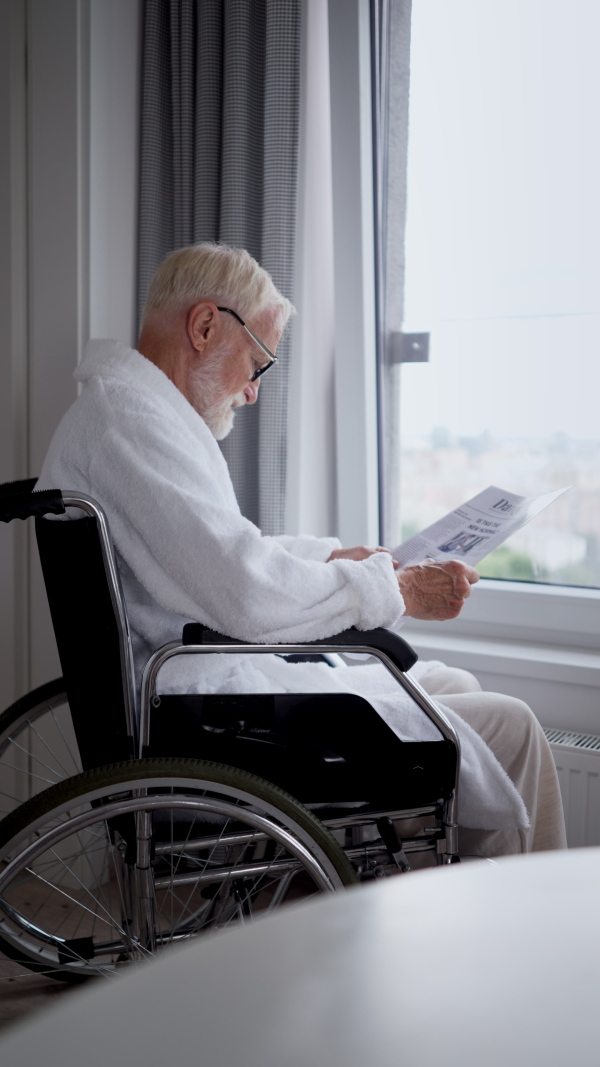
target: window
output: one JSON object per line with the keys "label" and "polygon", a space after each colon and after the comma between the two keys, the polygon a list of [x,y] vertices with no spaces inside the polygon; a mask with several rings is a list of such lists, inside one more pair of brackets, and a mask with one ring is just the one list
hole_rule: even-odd
{"label": "window", "polygon": [[594,45],[600,34],[600,5],[577,0],[566,9],[555,0],[413,0],[406,253],[405,332],[430,331],[430,362],[402,366],[399,412],[400,507],[395,516],[397,540],[407,537],[491,483],[528,496],[570,484],[574,488],[479,566],[482,575],[590,587],[600,587],[600,267],[600,153],[596,131],[600,80]]}

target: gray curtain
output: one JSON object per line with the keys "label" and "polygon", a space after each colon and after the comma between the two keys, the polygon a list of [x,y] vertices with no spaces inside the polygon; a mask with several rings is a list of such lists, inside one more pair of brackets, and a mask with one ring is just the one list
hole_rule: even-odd
{"label": "gray curtain", "polygon": [[[246,248],[268,270],[280,291],[293,298],[300,85],[301,0],[144,0],[139,241],[139,303],[142,308],[151,274],[166,254],[176,248],[202,240],[215,240]],[[222,444],[243,513],[268,533],[283,532],[285,517],[287,408],[290,327],[278,348],[279,365],[263,379],[259,403],[239,413],[234,430]]]}

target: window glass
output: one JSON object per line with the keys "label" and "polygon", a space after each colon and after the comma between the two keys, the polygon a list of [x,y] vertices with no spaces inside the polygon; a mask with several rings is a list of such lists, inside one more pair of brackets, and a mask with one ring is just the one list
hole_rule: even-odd
{"label": "window glass", "polygon": [[600,587],[600,139],[598,132],[600,77],[596,46],[600,38],[600,4],[590,0],[502,0],[413,0],[406,254],[405,332],[430,331],[430,362],[402,365],[400,409],[400,506],[396,532],[406,538],[490,484],[530,497],[569,484],[574,488],[478,566],[482,575]]}

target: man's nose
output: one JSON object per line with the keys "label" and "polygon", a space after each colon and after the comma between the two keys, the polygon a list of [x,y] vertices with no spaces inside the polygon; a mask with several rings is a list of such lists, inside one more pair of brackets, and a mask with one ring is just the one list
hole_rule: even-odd
{"label": "man's nose", "polygon": [[260,380],[258,379],[253,382],[249,382],[243,391],[247,404],[254,404],[258,398],[260,384]]}

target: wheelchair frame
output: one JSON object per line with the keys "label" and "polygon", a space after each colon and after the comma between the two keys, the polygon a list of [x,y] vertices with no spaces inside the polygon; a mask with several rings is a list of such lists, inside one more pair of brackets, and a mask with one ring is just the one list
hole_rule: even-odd
{"label": "wheelchair frame", "polygon": [[[339,634],[330,641],[324,640],[301,644],[258,644],[244,643],[225,638],[218,642],[195,644],[168,643],[157,650],[146,663],[142,678],[138,748],[138,755],[141,759],[150,742],[150,708],[157,697],[156,688],[158,672],[168,660],[179,655],[222,653],[295,654],[320,652],[343,654],[351,649],[353,653],[363,653],[377,658],[439,729],[444,738],[455,745],[457,755],[454,791],[445,803],[444,822],[444,850],[440,852],[443,863],[452,863],[458,854],[458,826],[456,822],[456,811],[460,762],[460,743],[456,732],[445,716],[419,684],[405,675],[385,651],[373,644],[342,640],[344,634]],[[415,808],[410,811],[410,817],[433,813],[433,809],[428,806]],[[326,826],[338,828],[346,825],[349,820],[324,820]],[[360,632],[350,631],[353,635]]]}
{"label": "wheelchair frame", "polygon": [[[164,664],[178,655],[233,654],[300,654],[360,652],[377,658],[455,748],[456,754],[454,785],[448,796],[433,803],[394,810],[359,812],[322,818],[322,825],[331,832],[346,831],[346,844],[343,851],[348,860],[360,860],[386,851],[399,871],[407,869],[406,853],[435,849],[438,863],[449,863],[458,859],[456,811],[460,756],[460,744],[454,729],[443,713],[419,685],[404,673],[400,652],[406,656],[409,646],[394,634],[384,630],[363,632],[352,630],[315,642],[276,644],[258,644],[232,639],[205,629],[198,624],[187,624],[181,642],[173,641],[156,650],[146,663],[142,679],[139,720],[136,715],[135,681],[130,633],[117,562],[106,515],[98,503],[85,493],[51,491],[31,492],[36,480],[0,487],[0,517],[1,521],[63,513],[69,507],[78,508],[95,521],[105,574],[118,637],[123,703],[131,751],[137,754],[140,769],[155,762],[145,758],[150,741],[151,708],[161,701],[156,692],[158,674]],[[144,943],[152,951],[156,946],[153,923],[151,859],[152,843],[152,810],[161,804],[148,794],[149,784],[140,779],[138,788],[133,788],[131,802],[120,805],[119,812],[136,809],[137,873],[138,913],[136,923],[138,944]],[[392,824],[395,819],[403,820],[434,814],[437,825],[416,838],[399,842]],[[360,842],[361,830],[367,824],[376,824],[382,841]],[[295,841],[301,852],[301,833],[296,822]],[[9,859],[9,868],[24,859],[24,854]],[[6,868],[0,875],[0,888],[8,881]],[[329,888],[343,886],[337,875]],[[323,874],[321,888],[327,888],[328,876]],[[120,764],[124,773],[133,765]],[[66,780],[73,783],[85,774]],[[276,839],[280,830],[271,832]],[[177,884],[186,884],[183,876]]]}

